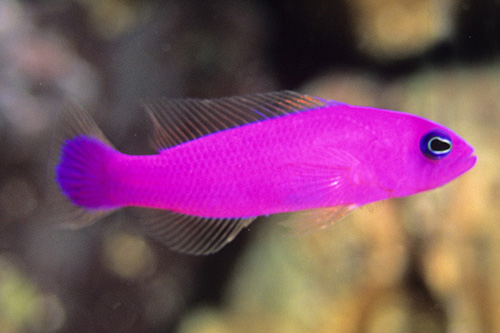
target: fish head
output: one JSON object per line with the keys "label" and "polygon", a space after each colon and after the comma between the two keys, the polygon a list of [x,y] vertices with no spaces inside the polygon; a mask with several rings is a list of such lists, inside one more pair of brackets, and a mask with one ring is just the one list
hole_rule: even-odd
{"label": "fish head", "polygon": [[[378,170],[378,181],[381,187],[389,191],[391,197],[401,197],[440,187],[455,179],[469,170],[475,165],[478,157],[474,155],[474,148],[458,135],[451,130],[437,123],[415,116],[407,115],[406,119],[397,123],[395,130],[386,137],[382,155],[387,157]],[[386,144],[392,141],[392,145]]]}

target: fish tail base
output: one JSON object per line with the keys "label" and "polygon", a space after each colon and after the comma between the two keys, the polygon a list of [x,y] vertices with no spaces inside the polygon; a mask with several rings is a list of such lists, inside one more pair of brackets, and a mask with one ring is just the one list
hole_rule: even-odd
{"label": "fish tail base", "polygon": [[116,208],[109,204],[109,179],[107,170],[109,160],[115,152],[112,148],[95,138],[81,135],[66,141],[62,149],[61,159],[59,164],[56,169],[56,179],[59,186],[64,193],[71,201],[74,204],[87,209],[96,210],[109,209]]}

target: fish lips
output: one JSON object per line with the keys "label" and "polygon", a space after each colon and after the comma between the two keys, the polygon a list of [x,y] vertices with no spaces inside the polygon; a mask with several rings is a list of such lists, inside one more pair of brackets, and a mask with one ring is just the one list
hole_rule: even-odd
{"label": "fish lips", "polygon": [[[460,175],[466,172],[472,168],[476,163],[477,161],[477,156],[473,154],[475,152],[474,148],[469,146],[467,151],[463,154],[463,158],[458,159],[459,163],[463,163],[463,166]],[[464,157],[467,156],[469,157]]]}
{"label": "fish lips", "polygon": [[[415,193],[431,190],[443,186],[462,175],[472,168],[477,162],[477,157],[474,153],[474,149],[469,146],[467,150],[458,158],[454,161],[450,163],[447,167],[452,170],[447,176],[434,183],[428,184],[427,186],[416,188],[414,188]],[[439,160],[434,162],[439,163]]]}

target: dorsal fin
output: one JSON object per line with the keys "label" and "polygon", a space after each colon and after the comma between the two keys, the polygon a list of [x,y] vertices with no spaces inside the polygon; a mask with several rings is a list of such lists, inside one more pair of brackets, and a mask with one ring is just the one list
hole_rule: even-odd
{"label": "dorsal fin", "polygon": [[235,238],[238,233],[256,219],[256,217],[248,218],[207,218],[182,214],[169,211],[153,209],[146,209],[141,212],[142,216],[140,220],[145,230],[154,238],[160,241],[170,248],[179,252],[196,255],[203,255],[215,253],[221,249]]}
{"label": "dorsal fin", "polygon": [[217,99],[170,99],[162,98],[154,102],[148,102],[144,104],[154,126],[154,133],[153,137],[159,151],[200,137],[208,134],[262,120],[274,118],[288,114],[317,108],[336,103],[290,91],[274,92],[221,98]]}

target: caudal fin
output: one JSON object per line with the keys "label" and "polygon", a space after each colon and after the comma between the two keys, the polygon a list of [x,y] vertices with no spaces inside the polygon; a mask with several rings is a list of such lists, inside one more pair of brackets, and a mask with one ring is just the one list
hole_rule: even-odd
{"label": "caudal fin", "polygon": [[117,153],[89,114],[77,104],[67,103],[59,115],[54,131],[55,135],[49,166],[50,173],[49,180],[47,184],[46,201],[43,209],[51,223],[60,226],[72,228],[79,228],[91,224],[106,215],[110,214],[114,210],[107,201],[106,176],[105,172],[107,163],[112,156]]}
{"label": "caudal fin", "polygon": [[109,177],[107,174],[107,168],[108,162],[115,152],[112,148],[95,138],[81,135],[72,139],[68,139],[62,147],[60,163],[56,166],[56,180],[64,194],[70,199],[73,204],[92,210],[99,209],[108,209],[113,208],[110,204],[108,195],[109,181]]}

